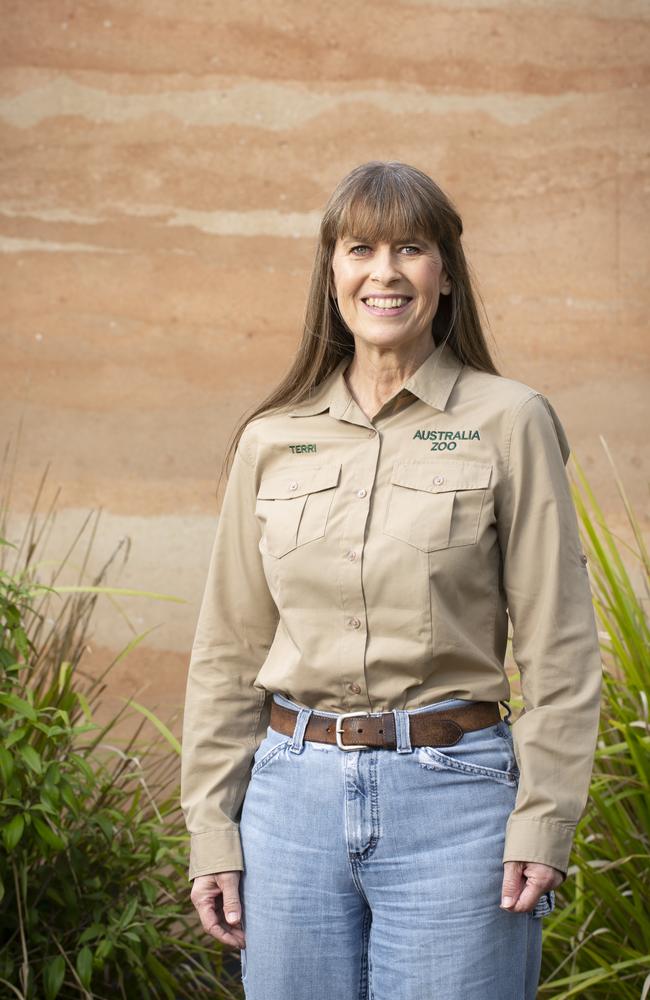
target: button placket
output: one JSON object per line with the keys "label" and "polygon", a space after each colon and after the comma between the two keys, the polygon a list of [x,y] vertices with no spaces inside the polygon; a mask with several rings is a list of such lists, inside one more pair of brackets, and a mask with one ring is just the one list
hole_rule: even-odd
{"label": "button placket", "polygon": [[369,446],[366,461],[352,465],[354,479],[348,482],[350,502],[349,514],[346,524],[346,544],[341,553],[347,568],[340,575],[340,589],[343,613],[342,628],[345,638],[342,647],[347,660],[351,665],[351,675],[359,680],[346,680],[342,689],[353,705],[365,704],[367,689],[365,681],[366,615],[361,573],[366,526],[369,514],[372,484],[374,480],[379,454],[378,432],[369,430],[368,436],[375,439],[374,444]]}

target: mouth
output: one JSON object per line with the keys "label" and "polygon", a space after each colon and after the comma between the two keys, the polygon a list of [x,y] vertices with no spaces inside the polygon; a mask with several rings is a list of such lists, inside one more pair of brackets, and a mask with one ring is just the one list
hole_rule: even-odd
{"label": "mouth", "polygon": [[365,309],[374,315],[387,316],[394,316],[403,313],[409,306],[412,300],[411,296],[371,296],[363,297],[361,300]]}

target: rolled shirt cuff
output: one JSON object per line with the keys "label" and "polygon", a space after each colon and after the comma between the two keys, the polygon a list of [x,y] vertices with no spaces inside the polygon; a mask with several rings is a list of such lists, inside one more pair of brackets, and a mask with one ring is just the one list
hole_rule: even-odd
{"label": "rolled shirt cuff", "polygon": [[524,819],[511,815],[507,823],[506,828],[503,862],[510,861],[536,862],[551,866],[561,871],[566,879],[575,832],[575,824],[568,822],[564,823],[555,821]]}
{"label": "rolled shirt cuff", "polygon": [[198,834],[190,835],[190,852],[189,875],[190,880],[202,875],[219,873],[225,871],[244,870],[244,865],[238,824],[223,829],[206,831]]}

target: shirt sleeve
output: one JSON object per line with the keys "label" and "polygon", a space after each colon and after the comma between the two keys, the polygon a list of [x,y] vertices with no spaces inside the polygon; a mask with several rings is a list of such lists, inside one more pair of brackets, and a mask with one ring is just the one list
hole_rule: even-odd
{"label": "shirt sleeve", "polygon": [[250,774],[251,761],[270,720],[270,702],[265,691],[253,683],[275,635],[279,613],[267,586],[258,545],[260,533],[255,513],[256,493],[254,464],[248,454],[245,430],[237,449],[227,484],[210,556],[209,566],[190,657],[183,722],[181,766],[181,804],[190,836],[189,878],[229,870],[244,870],[238,820]]}
{"label": "shirt sleeve", "polygon": [[565,468],[570,451],[564,430],[550,402],[538,392],[521,403],[513,417],[507,459],[507,472],[497,512],[497,525],[502,556],[503,584],[513,631],[512,652],[520,673],[524,709],[511,728],[520,777],[515,806],[507,822],[503,861],[541,862],[559,869],[566,876],[575,829],[587,803],[598,732],[602,678],[599,642],[586,563],[581,548],[576,513]]}

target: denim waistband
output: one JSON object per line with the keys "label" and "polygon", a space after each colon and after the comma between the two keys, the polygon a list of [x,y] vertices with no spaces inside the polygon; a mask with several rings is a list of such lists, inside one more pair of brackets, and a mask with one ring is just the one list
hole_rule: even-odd
{"label": "denim waistband", "polygon": [[[466,706],[475,703],[473,700],[457,699],[448,699],[406,710],[409,715],[427,711]],[[273,699],[276,703],[295,710],[300,711],[304,706],[287,698],[278,692],[273,692]],[[329,712],[321,710],[313,710],[315,714],[322,715],[327,717],[336,718],[339,713]],[[370,715],[379,715],[384,714],[381,712],[371,712]]]}

